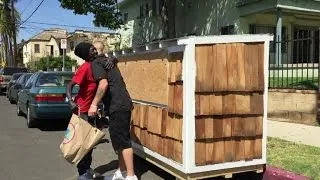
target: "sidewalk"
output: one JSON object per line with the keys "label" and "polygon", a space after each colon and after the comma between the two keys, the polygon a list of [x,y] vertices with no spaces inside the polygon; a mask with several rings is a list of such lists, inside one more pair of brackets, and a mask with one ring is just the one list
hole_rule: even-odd
{"label": "sidewalk", "polygon": [[268,136],[271,137],[279,138],[285,140],[303,144],[313,146],[320,147],[320,139],[319,141],[320,133],[320,127],[310,126],[306,125],[298,124],[283,122],[273,121],[269,119],[268,122]]}

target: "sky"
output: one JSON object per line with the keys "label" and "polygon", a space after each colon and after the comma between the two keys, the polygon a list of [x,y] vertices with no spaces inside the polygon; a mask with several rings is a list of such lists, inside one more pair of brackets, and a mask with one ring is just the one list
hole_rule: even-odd
{"label": "sky", "polygon": [[[105,28],[98,28],[94,27],[93,22],[94,18],[92,14],[86,15],[75,15],[72,10],[67,10],[60,7],[60,2],[57,0],[44,0],[43,4],[40,7],[27,22],[22,25],[17,38],[18,44],[22,39],[27,40],[45,29],[52,28],[58,28],[67,29],[69,33],[76,29],[80,29],[94,31],[109,31]],[[18,0],[15,6],[20,13],[22,21],[29,17],[39,4],[40,4],[41,0]],[[60,24],[73,26],[90,27],[90,28],[69,27],[65,27],[32,23],[30,22],[35,22],[55,24]]]}

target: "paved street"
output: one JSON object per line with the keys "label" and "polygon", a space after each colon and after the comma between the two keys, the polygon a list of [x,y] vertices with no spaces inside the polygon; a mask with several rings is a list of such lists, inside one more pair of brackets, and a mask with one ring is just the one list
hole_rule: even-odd
{"label": "paved street", "polygon": [[[3,94],[0,98],[0,148],[0,179],[13,180],[74,180],[77,176],[76,168],[65,161],[61,155],[59,145],[62,139],[64,132],[64,127],[63,123],[50,123],[51,125],[41,127],[43,128],[28,129],[26,125],[26,119],[23,117],[18,117],[16,114],[16,105],[11,105]],[[97,147],[94,152],[93,161],[93,168],[105,175],[112,174],[117,165],[116,157],[113,151],[110,143],[105,142]],[[151,180],[172,179],[172,177],[157,168],[146,163],[140,159],[136,160],[137,175],[144,179]],[[54,127],[52,126],[55,124],[59,124]]]}

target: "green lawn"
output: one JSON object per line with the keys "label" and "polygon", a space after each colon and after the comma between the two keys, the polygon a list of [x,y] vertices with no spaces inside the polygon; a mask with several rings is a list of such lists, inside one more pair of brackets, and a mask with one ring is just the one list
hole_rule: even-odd
{"label": "green lawn", "polygon": [[[316,180],[320,180],[320,148],[305,145],[297,144],[275,138],[268,138],[267,151],[267,160],[268,164],[277,167],[281,168],[309,177]],[[310,138],[317,138],[319,137],[314,137],[310,136]]]}
{"label": "green lawn", "polygon": [[288,88],[307,89],[317,89],[318,85],[318,77],[311,78],[310,76],[309,78],[303,77],[305,78],[297,77],[286,77],[282,78],[278,77],[270,77],[269,80],[269,87],[272,88]]}

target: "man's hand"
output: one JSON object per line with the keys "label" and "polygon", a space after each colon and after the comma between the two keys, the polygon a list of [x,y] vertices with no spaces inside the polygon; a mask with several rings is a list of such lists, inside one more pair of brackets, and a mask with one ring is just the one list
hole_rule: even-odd
{"label": "man's hand", "polygon": [[97,114],[97,110],[98,112],[97,106],[91,105],[89,111],[88,112],[88,116],[91,117],[98,115]]}
{"label": "man's hand", "polygon": [[73,112],[74,111],[78,109],[78,106],[74,101],[70,100],[69,103],[70,108]]}

